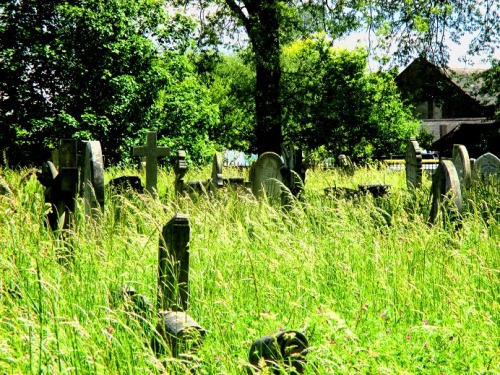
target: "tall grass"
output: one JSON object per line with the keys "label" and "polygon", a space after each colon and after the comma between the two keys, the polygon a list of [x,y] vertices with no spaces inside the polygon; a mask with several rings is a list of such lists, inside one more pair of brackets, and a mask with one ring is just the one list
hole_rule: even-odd
{"label": "tall grass", "polygon": [[[286,208],[258,201],[246,192],[223,191],[212,197],[174,197],[172,173],[161,170],[159,199],[131,194],[119,196],[107,191],[105,212],[100,220],[87,222],[82,215],[83,203],[79,200],[75,228],[63,236],[52,233],[43,222],[47,209],[43,201],[43,190],[34,178],[21,179],[22,173],[1,170],[13,193],[0,196],[0,374],[152,374],[173,373],[244,374],[250,345],[257,338],[290,329],[304,331],[311,345],[306,374],[492,374],[500,372],[500,226],[496,210],[500,205],[499,194],[469,193],[461,227],[446,225],[445,215],[434,226],[428,226],[430,181],[425,179],[422,189],[413,193],[407,191],[403,172],[385,172],[369,166],[347,176],[333,170],[309,170],[303,199]],[[191,257],[189,315],[209,331],[201,348],[176,359],[167,354],[156,358],[149,344],[156,319],[145,322],[131,310],[127,301],[117,297],[119,289],[127,284],[155,303],[158,241],[162,226],[178,211],[189,215],[191,227]],[[368,195],[350,199],[325,197],[322,189],[335,186],[352,187],[370,183],[391,184],[391,195],[377,200]],[[210,171],[190,172],[186,179],[210,176]],[[107,172],[106,179],[127,172],[114,170]],[[233,170],[226,172],[235,175],[245,173]],[[60,258],[72,254],[66,262]]]}

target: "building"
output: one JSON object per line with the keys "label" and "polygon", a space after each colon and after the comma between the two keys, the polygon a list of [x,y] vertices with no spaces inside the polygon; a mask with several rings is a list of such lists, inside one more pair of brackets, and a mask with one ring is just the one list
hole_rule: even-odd
{"label": "building", "polygon": [[426,128],[434,137],[433,150],[439,151],[441,155],[447,156],[451,151],[455,143],[464,144],[473,158],[487,151],[500,154],[500,122],[492,120],[495,112],[495,97],[483,95],[480,91],[482,83],[481,73],[485,70],[477,69],[443,69],[436,66],[423,57],[418,57],[398,75],[395,80],[401,92],[403,99],[412,104],[414,109],[414,114],[423,120],[421,126]]}

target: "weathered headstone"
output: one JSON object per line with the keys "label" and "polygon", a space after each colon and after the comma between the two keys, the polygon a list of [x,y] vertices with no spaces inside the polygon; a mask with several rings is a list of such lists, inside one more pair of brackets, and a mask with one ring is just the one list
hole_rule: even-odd
{"label": "weathered headstone", "polygon": [[56,165],[58,169],[65,168],[78,168],[77,159],[77,147],[78,141],[71,139],[61,139],[58,152],[58,160]]}
{"label": "weathered headstone", "polygon": [[252,165],[250,172],[250,179],[252,192],[257,197],[261,197],[265,196],[272,199],[280,196],[281,192],[281,184],[282,180],[281,169],[284,163],[278,154],[271,152],[265,152],[259,156],[258,160]]}
{"label": "weathered headstone", "polygon": [[40,182],[45,188],[44,196],[45,202],[50,204],[52,209],[47,215],[48,222],[51,229],[55,231],[59,229],[65,230],[69,229],[71,220],[75,207],[75,201],[78,191],[78,180],[77,147],[77,141],[70,139],[62,139],[59,144],[59,148],[52,153],[56,160],[57,164],[49,161],[45,164],[41,174],[36,175]]}
{"label": "weathered headstone", "polygon": [[147,139],[146,146],[134,147],[133,150],[133,155],[147,158],[146,159],[146,188],[149,193],[153,195],[157,195],[157,183],[158,165],[157,158],[164,157],[169,155],[169,147],[157,147],[157,133],[154,131],[148,131],[147,135]]}
{"label": "weathered headstone", "polygon": [[247,372],[249,375],[258,374],[266,367],[274,374],[283,374],[282,370],[287,370],[286,372],[302,374],[305,370],[306,360],[309,346],[307,338],[301,332],[295,331],[287,331],[279,333],[275,336],[265,336],[254,341],[250,349],[249,358],[250,365]]}
{"label": "weathered headstone", "polygon": [[456,144],[453,148],[453,154],[452,158],[454,166],[455,166],[463,193],[470,188],[471,180],[471,164],[468,152],[465,146]]}
{"label": "weathered headstone", "polygon": [[441,160],[437,169],[433,177],[431,192],[432,198],[432,205],[430,215],[430,222],[434,223],[438,215],[440,209],[444,202],[443,208],[448,215],[453,220],[458,219],[462,211],[462,196],[460,183],[458,174],[452,161],[448,160]]}
{"label": "weathered headstone", "polygon": [[186,154],[184,150],[179,150],[178,153],[175,164],[174,163],[175,180],[174,185],[175,183],[175,190],[176,194],[182,193],[184,186],[184,177],[187,172]]}
{"label": "weathered headstone", "polygon": [[224,186],[224,181],[222,172],[223,164],[223,159],[221,154],[217,152],[216,152],[214,156],[213,163],[211,179],[211,187],[214,191]]}
{"label": "weathered headstone", "polygon": [[405,160],[406,180],[408,189],[419,188],[422,182],[422,157],[420,148],[416,139],[412,137],[408,141],[406,150],[405,155]]}
{"label": "weathered headstone", "polygon": [[[160,240],[158,258],[158,297],[157,304],[161,321],[157,325],[157,331],[169,345],[173,356],[177,356],[181,351],[198,346],[202,341],[206,331],[187,314],[189,291],[189,249],[190,231],[189,218],[183,214],[177,214],[164,226]],[[162,353],[162,346],[153,338],[152,345],[157,353]]]}
{"label": "weathered headstone", "polygon": [[189,253],[190,225],[188,216],[183,214],[177,214],[164,226],[160,240],[158,259],[158,310],[187,310],[188,306],[189,286]]}
{"label": "weathered headstone", "polygon": [[306,169],[303,160],[302,150],[296,150],[292,143],[289,145],[282,145],[282,152],[284,160],[284,164],[281,169],[281,173],[284,185],[289,189],[293,196],[297,197],[301,192],[305,183]]}
{"label": "weathered headstone", "polygon": [[482,155],[475,161],[472,174],[474,183],[487,181],[495,183],[500,183],[500,159],[496,156],[491,153],[487,153]]}
{"label": "weathered headstone", "polygon": [[102,152],[100,142],[98,141],[88,141],[86,145],[84,160],[83,173],[84,183],[83,181],[84,191],[85,213],[87,217],[92,217],[97,218],[104,209],[105,190],[104,187],[104,169]]}

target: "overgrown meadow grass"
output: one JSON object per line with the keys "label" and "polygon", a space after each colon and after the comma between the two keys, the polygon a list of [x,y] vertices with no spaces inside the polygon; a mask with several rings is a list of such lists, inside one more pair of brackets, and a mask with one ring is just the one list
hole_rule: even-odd
{"label": "overgrown meadow grass", "polygon": [[[371,167],[359,169],[350,177],[336,171],[308,170],[305,196],[288,208],[257,201],[248,193],[223,192],[213,197],[176,198],[173,191],[173,174],[162,169],[159,179],[160,199],[135,195],[113,195],[107,190],[105,212],[101,220],[87,222],[81,213],[84,204],[79,200],[74,229],[64,236],[58,236],[46,228],[43,190],[34,177],[21,178],[24,172],[1,171],[13,193],[0,196],[0,374],[158,374],[181,373],[214,374],[245,374],[250,345],[256,338],[286,330],[304,331],[311,347],[305,374],[500,374],[500,223],[495,215],[500,204],[500,196],[470,193],[460,228],[444,217],[431,227],[427,222],[430,209],[430,179],[425,179],[422,189],[412,194],[406,188],[404,172],[387,172]],[[145,323],[131,311],[126,302],[114,297],[120,288],[128,284],[155,304],[159,237],[161,229],[175,213],[188,214],[191,226],[190,252],[191,256],[189,315],[209,331],[201,348],[180,358],[156,357],[149,345],[156,317]],[[351,187],[372,182],[392,185],[390,197],[377,199],[367,195],[352,199],[325,197],[323,188],[336,186]],[[186,179],[207,178],[211,171],[190,172]],[[106,171],[106,180],[135,171]],[[225,170],[225,174],[241,175],[247,172]],[[71,259],[63,262],[59,257],[72,253]]]}

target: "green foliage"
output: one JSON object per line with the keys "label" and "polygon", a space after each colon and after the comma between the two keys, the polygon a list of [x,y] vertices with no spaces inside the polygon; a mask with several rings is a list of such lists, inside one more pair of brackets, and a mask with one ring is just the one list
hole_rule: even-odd
{"label": "green foliage", "polygon": [[347,154],[356,159],[376,158],[393,153],[401,152],[408,137],[415,134],[417,125],[410,112],[401,101],[391,73],[367,73],[366,52],[360,48],[353,51],[332,48],[326,37],[320,35],[315,38],[295,42],[284,48],[282,60],[283,69],[282,88],[286,137],[306,149],[312,150],[323,145],[334,154]]}
{"label": "green foliage", "polygon": [[481,77],[484,83],[481,88],[481,94],[490,96],[496,99],[493,104],[495,107],[495,117],[500,119],[500,60],[493,60],[491,68],[482,73]]}
{"label": "green foliage", "polygon": [[416,138],[421,149],[426,150],[430,150],[432,149],[432,145],[434,141],[434,135],[430,132],[428,131],[426,127],[422,126],[419,130]]}
{"label": "green foliage", "polygon": [[[73,2],[59,1],[6,1],[0,16],[0,59],[2,63],[0,70],[0,88],[2,104],[0,111],[0,144],[8,149],[7,154],[14,164],[29,164],[42,160],[41,156],[61,138],[93,139],[101,141],[108,162],[127,161],[130,157],[130,145],[139,142],[137,136],[141,129],[157,130],[160,137],[177,137],[178,133],[197,133],[206,142],[207,128],[213,126],[214,114],[202,87],[193,79],[193,72],[188,61],[182,54],[192,45],[190,36],[194,26],[193,20],[179,13],[169,13],[162,1],[95,0]],[[172,134],[173,124],[167,120],[174,104],[176,112],[185,115],[174,115],[176,134]],[[187,138],[185,148],[197,149],[201,141]],[[184,97],[176,101],[171,98],[182,91]]]}
{"label": "green foliage", "polygon": [[229,149],[245,151],[255,151],[255,103],[253,98],[255,90],[255,74],[250,64],[245,64],[244,60],[240,56],[227,55],[223,55],[218,63],[209,75],[210,94],[213,102],[218,104],[220,122],[213,130],[211,138],[224,147]]}

